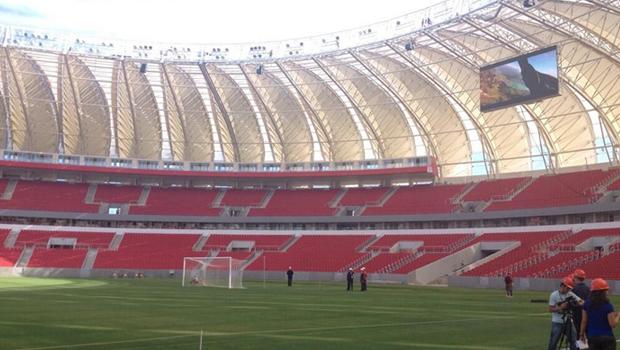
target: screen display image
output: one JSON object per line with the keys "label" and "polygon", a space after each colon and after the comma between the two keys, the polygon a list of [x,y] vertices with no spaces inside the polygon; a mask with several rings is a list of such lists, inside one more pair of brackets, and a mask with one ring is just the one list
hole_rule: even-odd
{"label": "screen display image", "polygon": [[516,57],[484,67],[480,67],[480,110],[484,112],[525,103],[559,95],[557,47],[552,47]]}

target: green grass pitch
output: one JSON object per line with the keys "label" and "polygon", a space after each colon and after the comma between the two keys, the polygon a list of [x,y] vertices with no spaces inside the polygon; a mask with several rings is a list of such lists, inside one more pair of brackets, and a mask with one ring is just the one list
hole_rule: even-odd
{"label": "green grass pitch", "polygon": [[344,283],[297,283],[289,289],[284,282],[245,282],[246,289],[236,290],[198,287],[182,288],[178,280],[154,279],[132,280],[82,280],[15,278],[1,278],[0,283],[0,350],[41,350],[62,349],[81,350],[136,349],[199,350],[200,332],[204,330],[203,349],[475,349],[488,350],[545,349],[550,327],[550,315],[546,312],[546,304],[531,303],[529,299],[547,299],[548,293],[518,291],[513,299],[507,299],[501,290],[482,290],[371,284],[368,292],[346,292]]}

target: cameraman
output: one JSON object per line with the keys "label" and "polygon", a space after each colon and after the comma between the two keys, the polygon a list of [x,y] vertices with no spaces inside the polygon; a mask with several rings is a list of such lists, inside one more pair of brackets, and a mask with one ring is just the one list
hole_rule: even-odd
{"label": "cameraman", "polygon": [[548,350],[555,350],[564,330],[564,332],[570,346],[570,350],[577,350],[576,339],[577,341],[575,326],[571,323],[570,310],[571,304],[576,305],[583,305],[583,300],[570,291],[573,287],[573,281],[571,277],[566,277],[561,280],[560,288],[550,294],[548,311],[552,313],[552,325],[548,348]]}
{"label": "cameraman", "polygon": [[614,311],[614,307],[610,302],[608,296],[609,285],[603,278],[597,278],[592,281],[591,288],[591,294],[584,306],[582,314],[582,318],[580,338],[584,342],[586,339],[585,335],[587,330],[587,340],[591,350],[616,350],[616,340],[613,333],[613,330],[620,320],[620,314]]}

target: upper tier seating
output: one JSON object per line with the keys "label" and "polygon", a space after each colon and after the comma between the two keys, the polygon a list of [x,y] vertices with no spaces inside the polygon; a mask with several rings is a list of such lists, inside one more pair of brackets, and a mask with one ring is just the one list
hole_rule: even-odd
{"label": "upper tier seating", "polygon": [[267,194],[268,192],[264,190],[246,189],[227,189],[221,201],[220,206],[245,207],[258,206]]}
{"label": "upper tier seating", "polygon": [[218,194],[217,190],[204,189],[198,188],[159,188],[155,187],[151,188],[145,206],[131,206],[130,210],[130,214],[139,215],[165,215],[208,216],[219,216],[221,209],[217,208],[212,208],[212,203]]}
{"label": "upper tier seating", "polygon": [[330,216],[335,213],[336,209],[329,206],[330,202],[335,198],[340,190],[307,190],[279,190],[275,192],[265,208],[252,208],[247,216]]}
{"label": "upper tier seating", "polygon": [[516,190],[518,186],[528,179],[526,178],[521,177],[517,178],[513,178],[493,180],[483,181],[477,184],[463,197],[462,201],[489,201],[493,199],[500,199]]}
{"label": "upper tier seating", "polygon": [[14,209],[64,212],[98,213],[99,205],[91,204],[85,204],[85,200],[89,185],[87,184],[74,184],[58,182],[25,181],[20,179],[17,184],[11,199],[7,200],[0,199],[0,209]]}
{"label": "upper tier seating", "polygon": [[308,234],[301,237],[285,252],[265,252],[262,257],[258,259],[248,266],[248,270],[263,270],[263,263],[269,271],[286,271],[289,265],[296,271],[318,271],[323,272],[338,271],[346,267],[355,260],[365,255],[365,253],[360,253],[355,250],[373,236],[365,235],[320,235],[322,236]]}
{"label": "upper tier seating", "polygon": [[125,186],[109,185],[101,184],[97,186],[94,199],[95,202],[116,203],[137,203],[143,190],[143,187],[135,186]]}
{"label": "upper tier seating", "polygon": [[620,179],[618,179],[616,180],[608,186],[607,185],[607,190],[612,191],[620,190]]}
{"label": "upper tier seating", "polygon": [[118,251],[99,251],[94,264],[94,268],[110,269],[119,269],[123,268],[128,269],[182,269],[184,257],[201,256],[204,254],[191,249],[201,236],[198,234],[159,234],[137,233],[126,233],[124,236]]}
{"label": "upper tier seating", "polygon": [[397,190],[386,202],[382,207],[369,207],[361,214],[365,216],[374,215],[400,215],[415,214],[438,213],[448,213],[452,212],[455,205],[450,201],[464,189],[465,185],[460,184],[458,185],[449,185],[402,187]]}
{"label": "upper tier seating", "polygon": [[77,238],[76,246],[79,247],[102,248],[107,248],[114,236],[114,233],[92,232],[61,231],[29,230],[21,230],[14,245],[16,246],[47,246],[49,239],[53,237],[58,238]]}
{"label": "upper tier seating", "polygon": [[4,178],[0,179],[0,197],[5,193],[9,180]]}
{"label": "upper tier seating", "polygon": [[338,203],[338,206],[365,206],[371,204],[375,204],[379,202],[387,193],[391,189],[383,187],[377,188],[351,188],[347,189],[345,194]]}
{"label": "upper tier seating", "polygon": [[553,207],[589,204],[596,196],[592,188],[597,185],[610,176],[609,172],[597,170],[583,172],[541,176],[531,184],[509,201],[503,201],[493,202],[485,211],[491,211],[534,208]]}
{"label": "upper tier seating", "polygon": [[[345,206],[364,207],[361,216],[392,215],[447,214],[461,208],[462,203],[452,203],[457,198],[464,202],[479,201],[490,203],[484,211],[516,210],[581,205],[592,203],[599,199],[607,184],[620,175],[620,169],[605,170],[596,170],[541,176],[534,180],[525,177],[482,181],[472,187],[466,184],[446,185],[420,185],[409,187],[376,187],[337,189],[283,189],[273,190],[251,189],[218,189],[167,187],[153,187],[148,190],[144,205],[138,203],[146,188],[138,186],[97,185],[93,200],[95,204],[86,204],[89,185],[67,183],[18,180],[12,193],[6,188],[11,181],[0,178],[0,192],[11,199],[0,199],[0,209],[8,209],[61,212],[99,213],[100,203],[128,204],[130,215],[191,216],[223,216],[231,214],[223,207],[248,207],[247,215],[255,217],[274,216],[337,216]],[[608,185],[609,191],[620,187],[620,179]],[[244,209],[238,215],[247,214]]]}

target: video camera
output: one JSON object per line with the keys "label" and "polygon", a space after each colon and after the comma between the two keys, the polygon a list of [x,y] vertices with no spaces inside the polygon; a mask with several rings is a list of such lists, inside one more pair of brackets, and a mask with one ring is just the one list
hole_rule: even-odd
{"label": "video camera", "polygon": [[573,296],[568,296],[567,298],[562,301],[559,302],[555,305],[559,307],[565,304],[568,304],[568,306],[567,310],[580,307],[578,299]]}

